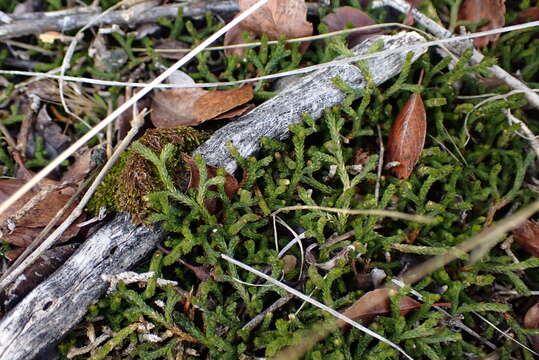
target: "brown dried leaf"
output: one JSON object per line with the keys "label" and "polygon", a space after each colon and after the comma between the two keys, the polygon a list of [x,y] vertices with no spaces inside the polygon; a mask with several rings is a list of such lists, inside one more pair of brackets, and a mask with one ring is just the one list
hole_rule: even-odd
{"label": "brown dried leaf", "polygon": [[[459,10],[458,20],[461,20],[473,22],[477,22],[483,19],[487,19],[489,23],[478,28],[478,31],[486,31],[503,27],[505,23],[505,12],[506,14],[505,0],[464,0]],[[486,36],[474,39],[474,43],[477,48],[484,48],[491,42],[495,43],[501,34],[494,34],[492,35]]]}
{"label": "brown dried leaf", "polygon": [[[54,190],[46,195],[41,201],[37,203],[18,219],[12,232],[3,236],[2,240],[13,245],[24,247],[28,246],[34,239],[71,197],[69,193],[62,190]],[[5,200],[23,185],[26,181],[15,179],[0,179],[0,200]],[[25,195],[0,216],[0,224],[4,224],[7,220],[13,216],[29,201],[33,199],[37,192],[31,191]],[[59,241],[65,241],[75,236],[79,232],[79,228],[75,223],[65,231]],[[59,223],[66,218],[76,205],[74,203],[64,214],[60,219]],[[84,215],[78,219],[77,223],[84,220]]]}
{"label": "brown dried leaf", "polygon": [[203,281],[209,280],[211,277],[211,271],[204,266],[203,265],[197,266],[192,265],[188,263],[181,259],[178,259],[180,263],[190,270],[194,273],[198,280]]}
{"label": "brown dried leaf", "polygon": [[528,220],[512,231],[513,237],[515,241],[523,247],[527,252],[536,257],[539,257],[539,223],[532,220]]}
{"label": "brown dried leaf", "polygon": [[199,88],[181,88],[168,90],[155,94],[153,98],[151,119],[154,126],[160,128],[165,128],[181,126],[194,126],[223,114],[245,103],[253,98],[253,92],[252,85],[248,84],[236,89],[228,90],[205,91]]}
{"label": "brown dried leaf", "polygon": [[423,149],[426,135],[426,114],[424,105],[420,94],[414,92],[401,110],[391,128],[388,140],[387,149],[387,162],[399,162],[399,164],[389,170],[399,178],[404,179],[409,177],[420,156]]}
{"label": "brown dried leaf", "polygon": [[253,96],[253,89],[251,84],[246,84],[241,87],[229,90],[215,91],[208,92],[196,100],[194,107],[194,114],[199,123],[212,119],[252,100]]}
{"label": "brown dried leaf", "polygon": [[358,149],[354,154],[352,160],[352,164],[355,165],[365,165],[368,161],[370,157],[369,153],[360,149]]}
{"label": "brown dried leaf", "polygon": [[[380,288],[368,292],[364,295],[352,305],[341,313],[351,319],[360,319],[367,323],[372,322],[377,315],[386,314],[390,312],[390,295],[397,292],[388,288]],[[422,304],[408,296],[403,296],[400,301],[400,312],[403,316],[410,311],[419,308]],[[339,320],[338,324],[340,328],[346,325],[345,321]]]}
{"label": "brown dried leaf", "polygon": [[[269,0],[267,3],[242,22],[243,27],[250,30],[259,36],[265,34],[272,40],[276,40],[283,36],[286,38],[294,38],[308,36],[312,34],[313,30],[312,24],[307,21],[307,6],[304,0]],[[239,0],[240,11],[244,11],[256,3],[258,0]]]}
{"label": "brown dried leaf", "polygon": [[[255,37],[255,34],[249,30],[241,26],[241,22],[239,25],[233,28],[226,33],[224,39],[224,46],[239,44],[244,44],[245,42],[243,35],[245,32],[249,32],[249,38],[252,39]],[[245,48],[232,48],[230,49],[225,49],[225,55],[227,56],[236,55],[243,58],[245,52]]]}
{"label": "brown dried leaf", "polygon": [[[48,114],[46,106],[43,106],[37,116],[35,123],[35,135],[39,136],[43,138],[44,140],[45,149],[50,157],[54,158],[55,157],[69,146],[71,142],[70,138],[64,134],[62,128],[55,122],[52,119]],[[28,146],[31,154],[27,154],[31,157],[34,156],[35,149],[33,147],[35,143],[35,137],[30,140]]]}
{"label": "brown dried leaf", "polygon": [[[2,241],[17,247],[22,248],[28,247],[36,236],[40,234],[41,228],[37,228],[17,226],[13,232],[2,237]],[[16,259],[20,254],[13,253],[9,254],[11,260]]]}
{"label": "brown dried leaf", "polygon": [[77,151],[74,155],[75,159],[74,161],[64,173],[61,178],[61,183],[66,183],[75,184],[85,179],[88,174],[96,167],[99,165],[96,156],[99,151],[98,147],[91,149],[85,146]]}
{"label": "brown dried leaf", "polygon": [[[539,328],[539,303],[537,303],[528,309],[524,317],[523,322],[523,327],[527,329],[535,329]],[[529,337],[531,343],[536,351],[539,351],[539,336],[535,335]]]}
{"label": "brown dried leaf", "polygon": [[207,92],[200,88],[179,88],[163,91],[158,93],[153,96],[152,105],[151,120],[154,126],[158,128],[167,128],[180,126],[195,125],[197,124],[193,111],[194,103]]}
{"label": "brown dried leaf", "polygon": [[247,113],[255,108],[255,104],[246,104],[246,105],[238,107],[238,108],[228,111],[212,119],[215,119],[213,120],[225,119],[229,119],[241,116],[242,115]]}
{"label": "brown dried leaf", "polygon": [[533,8],[529,8],[524,10],[519,13],[518,14],[517,18],[517,22],[521,23],[526,22],[539,21],[539,7],[535,7]]}
{"label": "brown dried leaf", "polygon": [[[116,137],[117,143],[124,139],[131,127],[131,122],[133,118],[133,111],[132,107],[126,111],[122,112],[115,124]],[[144,109],[149,109],[151,105],[152,101],[151,97],[146,96],[136,102],[136,112],[139,113]],[[118,99],[118,106],[124,105],[125,101],[125,96],[121,95]]]}
{"label": "brown dried leaf", "polygon": [[[345,29],[347,25],[351,24],[353,28],[373,25],[377,23],[365,13],[355,8],[348,6],[334,8],[333,12],[325,16],[322,20],[327,26],[330,32],[337,31]],[[349,46],[350,48],[375,35],[384,33],[381,29],[372,29],[370,30],[360,30],[350,33],[348,37]]]}

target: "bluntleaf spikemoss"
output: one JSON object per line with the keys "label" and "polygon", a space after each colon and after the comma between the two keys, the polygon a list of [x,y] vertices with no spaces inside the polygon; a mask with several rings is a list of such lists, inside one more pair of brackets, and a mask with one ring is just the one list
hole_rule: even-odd
{"label": "bluntleaf spikemoss", "polygon": [[[112,334],[109,343],[99,346],[93,355],[112,358],[171,359],[175,357],[225,359],[270,357],[289,345],[302,343],[312,328],[328,317],[325,313],[294,298],[281,308],[266,314],[257,326],[245,327],[255,316],[284,296],[283,291],[220,259],[222,252],[270,274],[338,311],[348,306],[372,288],[359,282],[374,270],[383,271],[390,279],[435,254],[442,254],[538,196],[528,184],[534,164],[527,140],[519,137],[501,110],[510,109],[536,129],[539,125],[522,105],[526,102],[519,94],[474,108],[482,99],[464,99],[457,96],[507,92],[506,86],[489,89],[477,78],[494,62],[491,58],[471,68],[468,52],[452,67],[450,58],[440,58],[433,50],[413,64],[409,63],[404,74],[382,86],[371,85],[357,101],[350,95],[341,107],[328,110],[321,119],[304,118],[304,123],[292,126],[290,141],[264,139],[259,157],[243,159],[230,147],[244,173],[243,186],[231,201],[222,188],[222,174],[213,180],[214,190],[210,190],[203,159],[195,159],[203,177],[198,188],[185,192],[181,187],[165,185],[175,173],[174,166],[160,160],[171,158],[165,146],[137,149],[153,160],[145,164],[159,184],[159,192],[147,196],[152,206],[149,218],[171,232],[157,255],[140,266],[137,271],[154,270],[161,277],[179,282],[177,287],[161,287],[154,280],[140,286],[125,286],[91,306],[85,321],[100,333]],[[467,255],[434,272],[391,299],[391,312],[376,318],[368,327],[403,347],[414,359],[442,359],[485,358],[492,350],[487,344],[494,343],[502,359],[516,358],[531,359],[530,353],[499,334],[483,318],[525,344],[529,330],[521,329],[519,305],[501,293],[510,292],[522,297],[539,288],[539,262],[514,245],[512,254],[497,246],[478,262],[469,264]],[[403,181],[377,171],[380,149],[377,133],[386,141],[392,122],[410,94],[420,90],[427,106],[428,134],[422,156],[410,178]],[[356,330],[332,332],[305,354],[304,359],[399,359],[397,351]],[[254,67],[258,72],[283,70],[292,64],[295,48],[265,48],[248,50],[249,61],[244,63],[233,57],[225,59],[222,74],[205,64],[193,66],[196,79],[212,81],[215,76],[233,80],[247,76]],[[389,209],[435,217],[435,223],[421,224],[371,216],[347,216],[316,210],[299,210],[280,215],[289,228],[278,226],[275,235],[270,214],[284,206],[303,205],[369,209]],[[303,245],[319,245],[311,252],[316,264],[305,264],[300,278],[301,253],[296,244],[286,252],[298,259],[296,268],[284,272],[285,264],[277,253],[293,240],[296,234],[303,234]],[[303,60],[316,63],[336,57],[338,48],[313,42]],[[399,313],[399,298],[410,294],[412,289],[422,294],[422,306],[404,316]],[[499,43],[505,47],[519,43],[514,57],[522,61],[536,49],[523,50],[536,40],[511,37]],[[194,29],[192,25],[175,26],[174,37],[200,39],[208,28]],[[86,328],[75,329],[61,348],[87,345]],[[221,198],[223,209],[213,215],[204,210],[204,200],[209,196]],[[355,247],[327,270],[316,266],[334,258],[346,245]],[[331,237],[348,233],[353,235],[331,246],[322,247]],[[260,100],[271,93],[267,83],[258,90]],[[432,305],[437,302],[451,303],[444,314]],[[332,6],[349,4],[359,7],[359,1],[332,1]],[[421,89],[414,85],[422,68],[425,76]],[[501,66],[517,66],[516,61],[502,57]],[[530,67],[530,82],[539,72]],[[491,55],[500,55],[501,48],[493,47]],[[159,336],[159,342],[148,341],[149,335]],[[209,62],[207,54],[197,61]],[[431,0],[423,4],[433,9]],[[379,184],[379,197],[374,195]]]}

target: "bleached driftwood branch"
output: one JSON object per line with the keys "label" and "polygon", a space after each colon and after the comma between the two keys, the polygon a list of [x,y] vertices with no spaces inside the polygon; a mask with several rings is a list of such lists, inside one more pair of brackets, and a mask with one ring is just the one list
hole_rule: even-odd
{"label": "bleached driftwood branch", "polygon": [[[260,147],[259,140],[263,137],[282,140],[288,136],[288,128],[290,124],[302,123],[302,114],[307,114],[316,119],[322,115],[323,111],[341,103],[347,97],[333,82],[336,77],[341,77],[352,89],[362,89],[367,84],[358,67],[352,64],[342,64],[319,70],[305,77],[299,82],[285,89],[275,97],[260,105],[248,114],[216,131],[213,136],[194,152],[203,154],[208,164],[224,167],[230,174],[236,170],[237,165],[226,146],[226,142],[231,142],[243,157],[247,157],[257,152]],[[402,52],[382,57],[371,58],[366,60],[374,82],[379,84],[396,75],[400,72],[406,53]],[[403,47],[417,44],[425,40],[415,32],[402,32],[393,36],[382,36],[369,39],[353,49],[353,56],[365,54],[378,38],[384,40],[384,50],[397,49]],[[423,48],[414,52],[413,62],[427,49]]]}
{"label": "bleached driftwood branch", "polygon": [[153,232],[145,227],[137,227],[131,224],[128,216],[122,214],[103,227],[88,239],[73,256],[50,277],[31,292],[11,311],[5,315],[0,323],[0,359],[32,359],[42,350],[59,341],[71,327],[77,324],[87,311],[87,307],[100,298],[108,287],[108,283],[101,279],[101,275],[120,273],[131,267],[146,256],[166,235],[162,232]]}
{"label": "bleached driftwood branch", "polygon": [[[166,234],[162,231],[153,232],[144,226],[134,227],[125,215],[118,216],[85,241],[73,256],[48,279],[37,287],[0,321],[0,359],[29,360],[61,339],[84,316],[87,307],[102,296],[108,285],[101,276],[123,272],[147,255]],[[318,71],[302,79],[253,111],[219,130],[204,144],[195,151],[205,157],[208,163],[224,167],[232,173],[237,167],[224,145],[231,140],[243,156],[254,156],[259,148],[259,141],[262,136],[283,139],[288,136],[288,125],[301,122],[301,115],[307,113],[317,120],[322,114],[323,110],[339,104],[346,96],[331,82],[337,76],[354,88],[359,89],[364,88],[365,82],[358,68],[350,63]],[[376,83],[382,83],[399,73],[406,57],[405,52],[396,52],[366,61]],[[385,49],[395,49],[424,42],[423,38],[416,33],[400,33],[394,36],[384,36],[377,38],[383,40]],[[357,46],[352,51],[357,55],[367,52],[375,39],[371,39]],[[414,60],[418,58],[426,49],[415,50]]]}

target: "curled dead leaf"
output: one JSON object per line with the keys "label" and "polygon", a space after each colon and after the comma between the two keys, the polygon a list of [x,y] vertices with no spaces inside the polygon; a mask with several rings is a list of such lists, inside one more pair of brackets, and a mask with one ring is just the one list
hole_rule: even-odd
{"label": "curled dead leaf", "polygon": [[522,248],[535,257],[539,257],[539,223],[532,220],[528,220],[516,228],[512,230],[513,237],[516,242],[522,246]]}
{"label": "curled dead leaf", "polygon": [[424,146],[426,134],[426,111],[420,94],[414,92],[399,113],[393,124],[389,135],[387,147],[387,162],[398,162],[398,165],[391,168],[390,171],[399,178],[404,179],[408,178],[419,159]]}
{"label": "curled dead leaf", "polygon": [[[366,323],[372,322],[376,316],[386,314],[390,312],[390,296],[397,294],[396,290],[385,288],[380,288],[368,292],[353,304],[341,313],[351,319],[357,320],[358,319],[362,320]],[[400,298],[400,314],[405,315],[409,312],[420,307],[422,304],[407,295]],[[340,328],[345,327],[346,323],[342,320],[338,320],[337,323]],[[451,306],[447,303],[436,303],[435,306]]]}
{"label": "curled dead leaf", "polygon": [[[307,21],[307,6],[304,0],[269,0],[268,2],[247,18],[238,26],[225,35],[225,45],[244,43],[243,33],[247,31],[254,37],[265,35],[271,40],[277,40],[282,37],[289,39],[313,35],[313,27],[311,23]],[[241,11],[245,11],[256,3],[258,0],[239,0],[239,6]],[[242,56],[244,52],[243,49],[229,49],[226,54],[235,54]],[[308,45],[303,45],[302,50],[304,51]]]}
{"label": "curled dead leaf", "polygon": [[[358,27],[362,27],[376,24],[377,23],[365,13],[355,8],[348,6],[344,6],[333,9],[333,12],[325,16],[322,20],[327,26],[330,32],[337,31],[345,29],[348,24],[355,28]],[[355,31],[349,34],[348,39],[349,46],[350,48],[360,43],[364,40],[375,35],[384,33],[381,29],[373,29],[369,30],[361,30]]]}
{"label": "curled dead leaf", "polygon": [[[477,29],[479,31],[486,31],[503,27],[505,23],[505,12],[506,14],[505,0],[464,0],[459,10],[458,19],[471,22],[477,22],[484,19],[489,20],[487,24],[482,26]],[[486,36],[474,39],[474,43],[477,48],[482,48],[487,46],[490,42],[494,43],[500,36],[500,34],[494,34],[492,35]]]}
{"label": "curled dead leaf", "polygon": [[238,88],[227,90],[222,90],[208,91],[198,88],[180,88],[163,91],[155,94],[153,98],[151,119],[154,126],[160,128],[167,128],[181,126],[192,126],[217,117],[246,103],[253,98],[253,92],[252,85],[248,84]]}

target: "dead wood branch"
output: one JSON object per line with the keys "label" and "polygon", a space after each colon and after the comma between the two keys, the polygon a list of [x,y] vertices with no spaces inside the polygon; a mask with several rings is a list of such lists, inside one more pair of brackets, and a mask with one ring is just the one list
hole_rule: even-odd
{"label": "dead wood branch", "polygon": [[[20,303],[0,320],[0,358],[14,360],[31,359],[59,340],[84,316],[87,306],[96,301],[102,296],[108,286],[107,282],[102,279],[102,275],[113,275],[127,270],[152,250],[166,234],[162,231],[152,232],[144,226],[134,227],[126,216],[120,214],[89,238],[73,256],[48,279],[36,288]],[[259,148],[259,141],[262,136],[284,139],[289,135],[287,127],[291,124],[300,123],[302,115],[306,113],[317,120],[325,109],[340,103],[346,96],[333,82],[334,77],[339,77],[351,87],[357,89],[365,88],[366,83],[359,69],[352,64],[342,64],[329,69],[323,69],[305,77],[236,122],[228,124],[218,131],[195,152],[204,155],[208,163],[234,171],[237,165],[224,145],[231,140],[244,157],[255,155]],[[406,52],[392,52],[365,61],[375,82],[379,84],[398,74],[406,58]],[[383,40],[385,49],[397,49],[410,45],[424,43],[424,39],[416,33],[402,33],[392,36],[384,36],[366,41],[352,50],[356,55],[366,53],[377,39]],[[415,50],[414,61],[427,49]]]}
{"label": "dead wood branch", "polygon": [[[297,83],[287,88],[270,100],[262,104],[246,115],[216,131],[214,135],[195,152],[203,155],[209,165],[222,166],[230,173],[234,173],[237,166],[226,145],[230,141],[244,158],[257,152],[260,146],[259,141],[262,137],[282,140],[288,137],[288,126],[294,124],[301,123],[303,114],[307,114],[315,119],[320,117],[323,111],[339,104],[345,99],[346,95],[333,82],[336,77],[342,78],[352,89],[361,89],[365,87],[366,83],[358,67],[352,64],[340,64],[333,67],[319,70],[305,77]],[[379,84],[396,75],[400,72],[406,53],[402,52],[365,60],[367,65],[371,70],[371,75],[374,82]],[[393,36],[383,36],[369,39],[353,49],[353,56],[365,54],[378,38],[384,40],[384,50],[389,50],[417,44],[425,40],[416,33],[402,32]],[[413,62],[427,49],[415,50]]]}
{"label": "dead wood branch", "polygon": [[37,287],[10,312],[3,317],[0,323],[0,359],[32,359],[42,350],[60,340],[70,328],[77,324],[86,312],[88,306],[101,297],[109,285],[100,277],[105,274],[114,274],[125,271],[146,256],[164,236],[164,232],[153,232],[145,227],[134,227],[126,215],[118,215],[114,220],[103,227],[86,241],[76,253],[56,272],[48,279]]}
{"label": "dead wood branch", "polygon": [[[221,0],[195,1],[185,3],[159,6],[148,9],[136,6],[125,10],[112,11],[94,22],[93,26],[112,25],[132,25],[156,22],[158,18],[175,18],[178,14],[178,9],[183,8],[183,15],[187,17],[199,17],[208,12],[224,15],[228,14],[232,15],[240,10],[236,0]],[[0,40],[52,31],[64,32],[80,28],[92,22],[94,18],[100,15],[101,10],[96,8],[88,8],[92,11],[80,7],[77,12],[59,14],[53,13],[37,13],[36,18],[31,13],[19,19],[15,18],[13,22],[0,26]],[[318,4],[309,4],[309,13],[317,14]]]}

